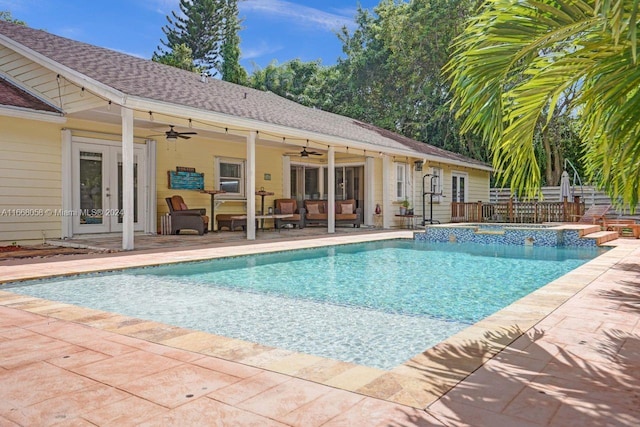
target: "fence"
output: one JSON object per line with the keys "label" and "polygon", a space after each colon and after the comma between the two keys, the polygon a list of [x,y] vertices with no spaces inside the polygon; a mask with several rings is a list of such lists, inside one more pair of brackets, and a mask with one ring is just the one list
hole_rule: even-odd
{"label": "fence", "polygon": [[552,202],[519,202],[511,198],[505,202],[491,203],[480,202],[470,203],[451,203],[451,222],[490,222],[523,223],[564,222],[571,222],[576,220],[584,213],[585,203],[580,201],[580,197],[574,197],[574,201]]}
{"label": "fence", "polygon": [[[622,207],[617,206],[606,193],[593,186],[574,186],[572,189],[572,197],[579,196],[581,201],[587,206],[598,205],[614,205],[610,212],[611,216],[623,216],[630,215],[630,210],[628,206]],[[495,188],[490,188],[490,203],[507,203],[509,199],[513,198],[518,201],[517,195],[512,195],[509,189]],[[560,201],[560,186],[554,187],[543,187],[541,202]],[[640,203],[635,210],[635,216],[640,212]]]}

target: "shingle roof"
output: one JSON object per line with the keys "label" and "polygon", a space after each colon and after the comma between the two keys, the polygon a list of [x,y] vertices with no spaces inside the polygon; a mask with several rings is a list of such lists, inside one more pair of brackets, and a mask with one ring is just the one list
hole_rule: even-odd
{"label": "shingle roof", "polygon": [[420,142],[416,141],[363,122],[317,109],[306,107],[269,92],[265,92],[215,79],[210,79],[203,84],[197,74],[111,50],[64,38],[43,31],[0,21],[0,33],[20,44],[80,73],[94,80],[128,95],[144,99],[159,101],[285,126],[300,130],[314,132],[376,145],[381,148],[409,149],[423,154],[435,156],[486,168],[487,164]]}
{"label": "shingle roof", "polygon": [[60,111],[11,83],[4,79],[0,78],[0,105],[24,108],[38,111],[55,112],[59,113]]}

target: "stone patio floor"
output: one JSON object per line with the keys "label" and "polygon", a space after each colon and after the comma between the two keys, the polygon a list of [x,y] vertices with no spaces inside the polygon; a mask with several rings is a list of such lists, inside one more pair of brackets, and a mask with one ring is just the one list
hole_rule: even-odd
{"label": "stone patio floor", "polygon": [[[619,239],[611,243],[613,249],[390,371],[375,369],[81,307],[11,293],[9,289],[0,291],[0,426],[176,425],[271,426],[640,426],[640,240]],[[411,231],[375,232],[371,230],[341,231],[333,235],[281,232],[259,232],[256,242],[215,232],[205,240],[179,236],[136,236],[136,251],[0,262],[0,282],[244,254],[412,236]],[[88,245],[117,248],[119,239],[95,237]],[[509,272],[495,272],[501,279],[508,280]]]}

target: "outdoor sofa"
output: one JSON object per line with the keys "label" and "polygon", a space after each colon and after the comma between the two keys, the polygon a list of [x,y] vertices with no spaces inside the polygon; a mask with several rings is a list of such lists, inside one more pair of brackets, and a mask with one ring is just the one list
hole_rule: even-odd
{"label": "outdoor sofa", "polygon": [[[363,217],[361,208],[357,207],[356,199],[348,199],[346,200],[340,200],[335,202],[335,222],[336,226],[343,225],[351,225],[354,227],[360,227],[363,222]],[[305,224],[327,225],[328,219],[328,200],[313,200],[304,200],[304,208],[306,212],[305,217]]]}

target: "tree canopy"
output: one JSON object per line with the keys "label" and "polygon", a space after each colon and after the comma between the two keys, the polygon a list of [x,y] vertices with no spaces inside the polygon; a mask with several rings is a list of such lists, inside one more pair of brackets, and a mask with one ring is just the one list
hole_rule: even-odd
{"label": "tree canopy", "polygon": [[0,11],[0,21],[4,21],[14,23],[20,25],[27,26],[26,22],[19,19],[13,17],[11,12],[9,11]]}
{"label": "tree canopy", "polygon": [[464,27],[465,20],[472,12],[476,0],[414,0],[410,2],[399,2],[392,0],[382,0],[372,13],[359,8],[356,18],[356,28],[351,31],[344,27],[338,35],[343,44],[344,58],[339,58],[336,66],[324,67],[319,61],[305,62],[295,60],[279,65],[273,64],[252,74],[248,83],[253,87],[274,92],[298,102],[368,122],[416,139],[486,161],[485,151],[479,144],[479,139],[471,135],[460,135],[459,122],[447,106],[449,101],[448,82],[441,76],[441,68],[446,62],[449,55],[449,44]]}
{"label": "tree canopy", "polygon": [[238,80],[239,73],[239,43],[238,32],[239,28],[237,0],[180,0],[179,7],[179,12],[174,11],[166,17],[168,22],[162,29],[166,37],[161,43],[164,47],[158,46],[154,55],[154,59],[165,58],[169,55],[174,54],[176,47],[184,45],[190,49],[195,67],[200,67],[208,70],[214,69],[224,75],[226,70],[226,75]]}
{"label": "tree canopy", "polygon": [[195,65],[191,49],[185,44],[177,44],[171,52],[166,52],[160,55],[157,52],[153,54],[152,60],[163,64],[190,71],[197,72],[205,71],[204,69]]}
{"label": "tree canopy", "polygon": [[479,133],[491,151],[494,165],[502,182],[509,182],[520,194],[537,195],[541,184],[541,171],[536,157],[534,136],[537,126],[549,127],[558,111],[575,118],[589,178],[605,187],[613,198],[635,206],[638,201],[640,185],[640,104],[640,68],[637,63],[636,43],[638,2],[634,0],[616,0],[609,2],[590,0],[488,0],[478,15],[472,18],[456,42],[455,50],[446,70],[451,79],[454,96],[452,106],[463,123],[462,130]]}

